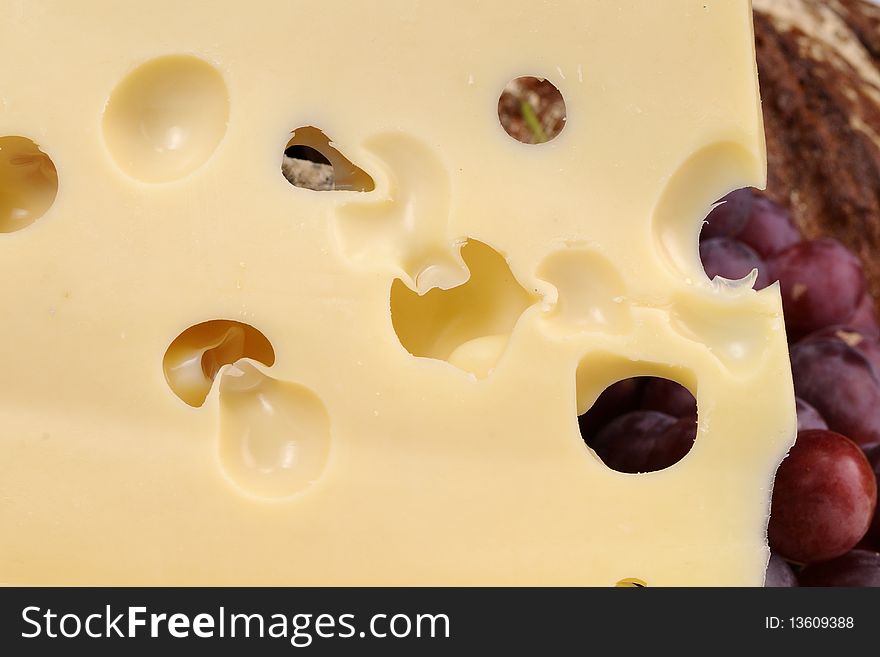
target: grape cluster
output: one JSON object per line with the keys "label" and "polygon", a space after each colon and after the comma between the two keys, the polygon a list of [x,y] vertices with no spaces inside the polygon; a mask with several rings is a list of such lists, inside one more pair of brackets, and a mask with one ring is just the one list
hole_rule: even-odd
{"label": "grape cluster", "polygon": [[[880,477],[880,324],[858,258],[834,239],[805,240],[786,209],[745,189],[729,194],[710,212],[700,236],[700,255],[706,275],[739,280],[757,269],[756,290],[779,281],[790,349],[796,399],[798,440],[776,474],[768,534],[772,553],[765,586],[880,586],[880,511],[876,508]],[[609,467],[624,472],[647,472],[668,468],[686,455],[696,438],[696,405],[692,394],[683,386],[665,379],[646,377],[621,381],[609,387],[579,420],[584,440]]]}

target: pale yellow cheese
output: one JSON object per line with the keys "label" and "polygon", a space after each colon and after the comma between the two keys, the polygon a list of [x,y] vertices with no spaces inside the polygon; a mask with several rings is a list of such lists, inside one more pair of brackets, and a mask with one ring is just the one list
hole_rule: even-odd
{"label": "pale yellow cheese", "polygon": [[[697,232],[712,203],[732,188],[764,184],[766,164],[754,58],[750,4],[747,0],[579,1],[546,3],[405,1],[149,2],[6,0],[0,5],[0,136],[30,139],[55,165],[35,183],[3,159],[23,142],[0,141],[0,208],[9,215],[0,236],[0,345],[0,581],[17,584],[612,584],[631,577],[649,585],[760,585],[768,555],[765,537],[773,473],[794,438],[794,402],[778,288],[708,280],[698,263]],[[575,420],[612,381],[648,373],[678,380],[697,393],[699,434],[692,452],[668,470],[634,476],[612,471],[583,443]],[[563,93],[567,110],[566,128],[550,143],[525,146],[504,133],[495,110],[504,83],[522,74],[549,78]],[[280,173],[281,156],[293,130],[318,127],[374,190],[320,192],[292,187]]]}

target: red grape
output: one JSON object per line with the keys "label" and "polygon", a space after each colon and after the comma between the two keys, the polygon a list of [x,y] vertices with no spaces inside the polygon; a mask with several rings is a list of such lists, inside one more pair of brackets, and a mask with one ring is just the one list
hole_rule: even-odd
{"label": "red grape", "polygon": [[772,257],[768,262],[771,280],[779,279],[780,283],[786,324],[793,335],[801,335],[831,325],[841,324],[853,315],[865,290],[865,281],[861,265],[856,257],[837,241],[830,239],[802,242],[789,247]]}
{"label": "red grape", "polygon": [[844,555],[832,560],[809,565],[802,570],[798,577],[801,586],[824,587],[880,587],[880,553],[864,550],[853,550]]}
{"label": "red grape", "polygon": [[589,444],[607,466],[617,471],[629,473],[649,472],[664,469],[681,460],[690,450],[696,436],[696,424],[692,418],[683,418],[678,420],[666,414],[654,411],[638,410],[619,417],[607,424]]}
{"label": "red grape", "polygon": [[659,411],[675,417],[686,417],[695,418],[697,412],[696,401],[692,393],[682,385],[672,380],[659,377],[652,377],[647,380],[643,393],[641,406],[643,409]]}
{"label": "red grape", "polygon": [[841,340],[828,338],[814,338],[797,343],[791,350],[791,363],[796,394],[816,409],[831,429],[847,436],[861,444],[880,441],[880,380],[867,359],[854,348]]}
{"label": "red grape", "polygon": [[750,189],[741,189],[731,192],[722,198],[720,204],[713,208],[707,217],[700,236],[701,240],[727,236],[735,236],[746,224],[754,201],[754,197]]}
{"label": "red grape", "polygon": [[873,297],[869,294],[865,292],[852,317],[847,320],[846,324],[861,331],[864,335],[876,338],[880,338],[880,323],[878,323],[878,316]]}
{"label": "red grape", "polygon": [[615,382],[606,388],[599,396],[590,409],[578,418],[581,435],[588,442],[610,421],[638,407],[646,377],[634,377]]}
{"label": "red grape", "polygon": [[754,201],[748,221],[736,237],[756,251],[762,257],[767,258],[801,241],[802,236],[792,220],[790,213],[785,209],[766,198],[760,197]]}
{"label": "red grape", "polygon": [[785,560],[775,553],[772,553],[766,570],[764,587],[798,587],[798,582],[796,576],[791,568]]}
{"label": "red grape", "polygon": [[727,237],[716,237],[701,242],[699,248],[701,261],[707,276],[711,279],[717,275],[730,280],[737,280],[745,277],[754,269],[758,269],[758,276],[754,289],[762,289],[768,285],[767,267],[758,254],[749,247],[733,238]]}
{"label": "red grape", "polygon": [[813,429],[828,429],[828,426],[817,410],[812,406],[798,397],[796,399],[797,427],[797,432]]}
{"label": "red grape", "polygon": [[826,430],[810,430],[799,433],[796,443],[778,469],[773,491],[772,508],[768,531],[770,546],[782,556],[795,562],[808,563],[835,558],[850,551],[866,533],[876,506],[877,490],[874,474],[865,456],[857,445],[842,435]]}

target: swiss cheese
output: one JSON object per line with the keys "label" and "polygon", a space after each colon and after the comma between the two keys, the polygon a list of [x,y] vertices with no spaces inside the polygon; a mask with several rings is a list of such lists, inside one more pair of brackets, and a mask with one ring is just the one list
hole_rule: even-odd
{"label": "swiss cheese", "polygon": [[[768,556],[765,538],[773,473],[795,436],[794,400],[778,288],[705,278],[696,249],[700,224],[714,201],[735,187],[764,184],[766,164],[748,0],[683,0],[443,3],[408,0],[243,2],[5,0],[0,6],[0,342],[4,347],[0,386],[0,581],[16,584],[612,584],[629,578],[658,585],[760,585]],[[631,476],[608,469],[580,438],[576,417],[614,380],[648,374],[674,378],[696,392],[699,436],[685,459],[664,471]],[[504,133],[495,110],[504,84],[521,74],[548,78],[560,89],[568,109],[565,129],[550,143],[525,146]],[[296,188],[281,175],[281,154],[295,130],[322,131],[369,185],[328,192]]]}

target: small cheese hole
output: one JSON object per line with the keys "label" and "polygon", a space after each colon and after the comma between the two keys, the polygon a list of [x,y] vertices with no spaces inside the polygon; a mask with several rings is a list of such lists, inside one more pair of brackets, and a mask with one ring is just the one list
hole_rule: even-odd
{"label": "small cheese hole", "polygon": [[376,189],[373,178],[343,155],[322,131],[312,126],[305,126],[296,129],[285,147],[282,163],[282,173],[289,182],[295,186],[316,191],[353,191],[368,192]]}
{"label": "small cheese hole", "polygon": [[274,365],[275,358],[274,349],[265,335],[252,326],[231,320],[212,320],[192,326],[184,331],[173,340],[167,349],[163,359],[163,368],[166,380],[174,393],[187,404],[196,407],[202,406],[218,373],[223,366],[236,363],[239,359],[250,358],[268,366]]}
{"label": "small cheese hole", "polygon": [[624,578],[617,582],[615,586],[617,587],[636,588],[644,588],[648,586],[645,581],[638,578]]}
{"label": "small cheese hole", "polygon": [[45,153],[32,140],[19,136],[0,136],[0,233],[11,233],[25,228],[44,215],[54,203],[58,189],[58,180],[56,168],[50,157]]}
{"label": "small cheese hole", "polygon": [[498,102],[498,116],[502,126],[508,135],[523,143],[530,144],[540,144],[554,139],[565,127],[566,117],[566,108],[563,96],[557,87],[547,80],[532,76],[523,76],[511,80],[504,88]]}
{"label": "small cheese hole", "polygon": [[695,397],[688,388],[673,380],[660,377],[641,376],[621,380],[607,387],[587,410],[578,417],[581,436],[585,442],[610,469],[626,473],[642,473],[662,470],[676,464],[688,454],[696,439],[697,425],[697,409]]}
{"label": "small cheese hole", "polygon": [[434,288],[421,295],[409,288],[398,279],[392,284],[390,301],[393,327],[402,345],[414,356],[443,360],[479,378],[488,376],[502,356],[514,326],[524,310],[536,301],[536,297],[519,285],[502,255],[482,242],[470,240],[462,247],[461,255],[470,272],[466,283],[447,290]]}
{"label": "small cheese hole", "polygon": [[315,148],[305,145],[297,144],[288,147],[285,151],[285,157],[329,166],[332,166],[331,162]]}

